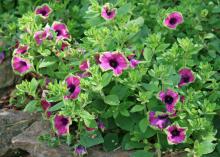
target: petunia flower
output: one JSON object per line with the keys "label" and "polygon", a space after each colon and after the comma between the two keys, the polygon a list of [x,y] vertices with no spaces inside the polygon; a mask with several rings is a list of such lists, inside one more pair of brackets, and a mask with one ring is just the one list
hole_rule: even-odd
{"label": "petunia flower", "polygon": [[166,108],[168,112],[172,112],[171,113],[175,111],[175,109],[174,109],[176,104],[178,101],[179,97],[178,93],[175,92],[170,89],[169,89],[165,92],[161,91],[159,94],[159,99],[166,104]]}
{"label": "petunia flower", "polygon": [[79,68],[81,71],[85,71],[89,69],[90,65],[90,64],[89,60],[87,60],[83,61],[80,65]]}
{"label": "petunia flower", "polygon": [[130,62],[130,67],[134,69],[140,62],[140,61],[135,59],[135,55],[133,54],[132,54],[127,57],[129,62]]}
{"label": "petunia flower", "polygon": [[2,64],[5,58],[5,51],[1,51],[3,52],[0,52],[0,64]]}
{"label": "petunia flower", "polygon": [[100,66],[103,71],[112,70],[113,70],[114,74],[114,75],[118,76],[122,74],[123,70],[127,69],[128,67],[128,62],[126,58],[125,56],[124,58],[124,55],[118,52],[107,52],[103,53],[100,57],[100,59],[99,59],[101,63]]}
{"label": "petunia flower", "polygon": [[73,99],[77,98],[81,90],[80,87],[80,78],[76,76],[70,76],[64,81],[67,83],[67,87],[69,91],[70,94],[67,96],[64,97],[67,99]]}
{"label": "petunia flower", "polygon": [[101,16],[106,20],[111,20],[115,18],[116,14],[116,9],[115,8],[111,9],[110,10],[110,6],[108,2],[107,4],[104,5],[101,12]]}
{"label": "petunia flower", "polygon": [[66,117],[62,115],[56,115],[54,119],[54,126],[58,135],[60,136],[61,135],[65,135],[69,133],[69,126],[70,126],[72,122],[70,117]]}
{"label": "petunia flower", "polygon": [[92,128],[85,126],[86,130],[88,131],[92,131],[96,130],[96,128]]}
{"label": "petunia flower", "polygon": [[27,53],[27,52],[29,48],[29,46],[25,45],[19,45],[17,49],[15,49],[15,54],[23,54]]}
{"label": "petunia flower", "polygon": [[57,36],[57,40],[65,39],[69,39],[70,36],[69,35],[67,27],[65,24],[58,22],[55,21],[52,25],[52,30],[56,32]]}
{"label": "petunia flower", "polygon": [[12,63],[13,70],[21,74],[23,74],[29,71],[31,67],[31,65],[29,61],[29,60],[18,57],[15,56],[14,58],[13,56]]}
{"label": "petunia flower", "polygon": [[193,73],[191,69],[185,68],[184,68],[180,70],[179,69],[180,81],[178,85],[180,87],[181,87],[190,83],[194,82],[195,78]]}
{"label": "petunia flower", "polygon": [[35,14],[39,15],[43,18],[45,19],[48,18],[49,14],[53,11],[52,10],[47,4],[43,4],[45,5],[39,6],[35,9]]}
{"label": "petunia flower", "polygon": [[171,122],[170,122],[168,114],[162,113],[164,114],[156,115],[156,113],[152,111],[150,112],[149,113],[149,119],[150,125],[151,125],[157,128],[162,129],[166,128]]}
{"label": "petunia flower", "polygon": [[164,23],[165,26],[171,29],[176,29],[176,28],[179,24],[183,23],[184,19],[183,21],[183,17],[181,13],[179,12],[174,12],[170,14],[165,18]]}
{"label": "petunia flower", "polygon": [[176,144],[183,143],[185,141],[186,137],[186,129],[178,126],[179,125],[174,125],[167,127],[166,131],[168,143],[171,144]]}
{"label": "petunia flower", "polygon": [[82,156],[88,153],[87,152],[87,151],[85,147],[80,145],[81,146],[77,146],[74,151],[74,154],[77,156]]}

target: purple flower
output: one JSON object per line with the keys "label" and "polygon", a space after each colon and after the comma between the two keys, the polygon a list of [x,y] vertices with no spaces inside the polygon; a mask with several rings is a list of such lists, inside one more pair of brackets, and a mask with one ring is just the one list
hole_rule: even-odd
{"label": "purple flower", "polygon": [[70,94],[67,96],[64,97],[67,99],[73,99],[77,98],[81,90],[80,87],[80,78],[76,76],[70,76],[65,80],[67,84],[67,88],[68,88]]}
{"label": "purple flower", "polygon": [[0,64],[2,64],[5,58],[5,51],[2,51],[0,54]]}
{"label": "purple flower", "polygon": [[185,68],[184,68],[180,70],[179,69],[180,81],[178,85],[180,87],[181,87],[190,83],[194,82],[195,78],[193,73],[191,69]]}
{"label": "purple flower", "polygon": [[12,64],[13,70],[21,74],[23,74],[30,70],[31,66],[30,62],[28,61],[30,60],[23,59],[19,57],[14,57],[12,60]]}
{"label": "purple flower", "polygon": [[164,23],[165,26],[171,29],[176,29],[176,28],[179,24],[183,23],[184,19],[183,21],[183,17],[181,13],[179,12],[174,12],[170,14],[165,18]]}
{"label": "purple flower", "polygon": [[172,112],[171,113],[175,111],[174,106],[175,108],[175,106],[178,101],[178,97],[179,99],[178,93],[175,92],[170,89],[169,89],[165,92],[163,92],[163,91],[159,93],[159,96],[160,100],[166,104],[166,108],[168,112]]}
{"label": "purple flower", "polygon": [[172,144],[176,144],[183,143],[185,141],[186,137],[186,129],[184,128],[182,128],[177,125],[171,125],[173,126],[169,126],[166,130],[167,137],[168,143]]}
{"label": "purple flower", "polygon": [[69,37],[67,26],[65,24],[58,22],[55,21],[52,25],[52,30],[56,32],[57,36],[57,40],[65,39],[69,39],[70,35]]}
{"label": "purple flower", "polygon": [[170,122],[168,114],[163,114],[165,113],[158,115],[157,116],[155,112],[149,112],[149,121],[151,125],[157,128],[162,129],[166,128],[170,123]]}
{"label": "purple flower", "polygon": [[114,75],[118,76],[122,74],[123,70],[128,68],[128,62],[126,58],[125,56],[124,58],[124,55],[118,52],[104,52],[100,57],[100,59],[99,59],[101,63],[100,66],[103,71],[112,70],[113,70],[114,74]]}
{"label": "purple flower", "polygon": [[43,18],[46,19],[52,11],[52,10],[47,4],[43,4],[45,5],[39,6],[35,9],[35,14],[39,15]]}
{"label": "purple flower", "polygon": [[57,133],[60,137],[60,135],[65,135],[69,133],[69,126],[70,126],[72,122],[70,117],[66,117],[62,115],[56,115],[54,119],[54,124],[56,131],[57,129]]}
{"label": "purple flower", "polygon": [[131,55],[130,55],[127,57],[130,63],[130,67],[134,69],[140,62],[140,61],[135,59],[135,55],[133,54]]}
{"label": "purple flower", "polygon": [[78,156],[82,156],[88,153],[87,152],[87,151],[85,147],[83,146],[77,146],[74,151],[74,154]]}
{"label": "purple flower", "polygon": [[28,51],[29,47],[30,46],[24,45],[19,45],[19,47],[15,50],[15,54],[24,54]]}
{"label": "purple flower", "polygon": [[110,8],[109,3],[108,3],[104,5],[101,12],[101,16],[106,20],[111,20],[115,18],[116,14],[116,9],[115,8],[111,9]]}
{"label": "purple flower", "polygon": [[80,65],[79,68],[81,71],[85,71],[89,69],[90,65],[90,64],[89,60],[87,60],[83,61]]}

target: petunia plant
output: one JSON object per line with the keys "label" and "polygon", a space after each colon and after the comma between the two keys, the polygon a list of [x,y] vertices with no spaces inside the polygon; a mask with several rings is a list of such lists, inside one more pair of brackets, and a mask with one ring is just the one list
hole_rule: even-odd
{"label": "petunia plant", "polygon": [[[85,0],[81,1],[58,1],[51,3],[42,3],[22,16],[19,20],[18,25],[20,33],[19,46],[13,51],[12,66],[14,71],[24,77],[23,83],[19,84],[11,99],[11,103],[30,112],[41,112],[44,119],[49,121],[51,125],[51,134],[42,135],[40,139],[50,145],[67,144],[75,155],[82,156],[86,154],[88,148],[97,145],[101,145],[105,151],[113,151],[119,148],[126,150],[134,150],[133,157],[146,155],[151,156],[161,156],[170,150],[183,152],[191,156],[202,156],[209,153],[218,154],[217,149],[219,145],[216,122],[219,118],[218,114],[219,110],[219,58],[219,48],[217,44],[219,40],[219,25],[215,22],[216,12],[220,12],[216,2],[196,1],[185,0],[181,1],[151,1],[147,0],[141,1],[136,0],[132,1],[123,0],[117,1],[108,1]],[[207,21],[212,17],[212,22]],[[214,23],[213,29],[209,28]],[[211,31],[216,31],[216,35]]]}

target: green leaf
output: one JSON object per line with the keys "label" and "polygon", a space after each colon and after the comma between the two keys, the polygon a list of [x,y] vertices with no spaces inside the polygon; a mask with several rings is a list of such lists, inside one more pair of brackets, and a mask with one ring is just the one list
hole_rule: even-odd
{"label": "green leaf", "polygon": [[79,143],[84,146],[88,148],[89,147],[90,147],[100,144],[104,142],[104,140],[100,132],[98,131],[94,131],[96,132],[86,132],[83,134],[81,134]]}
{"label": "green leaf", "polygon": [[196,140],[194,148],[196,152],[196,153],[198,156],[202,156],[204,154],[208,154],[214,151],[216,144],[215,144],[210,141],[204,141],[200,143],[197,141]]}
{"label": "green leaf", "polygon": [[103,146],[105,151],[112,151],[118,147],[119,143],[118,135],[115,133],[108,133],[104,138],[104,142]]}
{"label": "green leaf", "polygon": [[143,53],[144,57],[144,58],[147,62],[151,62],[153,55],[153,53],[151,49],[147,48],[145,48]]}
{"label": "green leaf", "polygon": [[143,105],[136,105],[129,111],[132,112],[139,112],[143,110],[144,110],[145,106]]}
{"label": "green leaf", "polygon": [[134,122],[131,117],[127,117],[120,115],[118,115],[115,120],[116,125],[122,129],[129,131],[133,129],[134,125]]}
{"label": "green leaf", "polygon": [[60,102],[48,109],[50,110],[47,111],[52,111],[50,112],[55,111],[56,111],[62,108],[64,105],[63,101]]}
{"label": "green leaf", "polygon": [[129,91],[128,87],[121,85],[116,85],[111,89],[110,94],[113,95],[117,95],[120,100],[121,100],[128,96],[129,95]]}
{"label": "green leaf", "polygon": [[111,105],[119,105],[120,101],[117,95],[109,95],[105,97],[104,100],[105,103]]}
{"label": "green leaf", "polygon": [[148,124],[148,120],[149,119],[145,118],[143,119],[139,122],[139,126],[140,130],[144,133],[147,129]]}
{"label": "green leaf", "polygon": [[97,128],[97,124],[95,120],[93,119],[84,119],[84,122],[87,127],[92,128]]}
{"label": "green leaf", "polygon": [[107,86],[110,82],[112,78],[113,74],[112,72],[107,72],[103,74],[102,77],[101,86],[103,87]]}
{"label": "green leaf", "polygon": [[130,11],[132,6],[131,3],[127,3],[118,9],[117,10],[117,14],[118,16],[122,16],[126,14]]}
{"label": "green leaf", "polygon": [[42,68],[50,66],[55,64],[56,62],[56,60],[44,60],[39,64],[39,68]]}
{"label": "green leaf", "polygon": [[136,152],[132,153],[131,157],[154,157],[154,153],[143,150],[137,150],[139,151],[134,151]]}
{"label": "green leaf", "polygon": [[38,100],[33,100],[31,101],[25,106],[24,111],[27,112],[32,112],[36,111],[37,107],[37,104],[40,103]]}

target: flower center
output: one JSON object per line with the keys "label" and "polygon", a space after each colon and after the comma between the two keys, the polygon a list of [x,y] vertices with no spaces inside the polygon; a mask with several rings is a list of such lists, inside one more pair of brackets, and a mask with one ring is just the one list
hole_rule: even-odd
{"label": "flower center", "polygon": [[76,86],[74,85],[70,85],[69,88],[69,92],[73,93],[75,90]]}
{"label": "flower center", "polygon": [[116,68],[118,66],[118,62],[114,60],[110,60],[109,64],[110,64],[111,67]]}
{"label": "flower center", "polygon": [[44,10],[40,10],[42,11],[40,13],[44,16],[48,13]]}
{"label": "flower center", "polygon": [[186,83],[188,83],[190,80],[189,76],[182,76],[182,80]]}
{"label": "flower center", "polygon": [[171,131],[172,136],[175,137],[180,135],[180,130],[179,132],[176,128],[175,130]]}
{"label": "flower center", "polygon": [[58,34],[56,35],[59,36],[62,34],[61,30],[58,30],[54,31]]}
{"label": "flower center", "polygon": [[168,104],[172,104],[173,102],[173,97],[172,97],[168,95],[166,95],[165,98],[165,103]]}
{"label": "flower center", "polygon": [[162,120],[163,119],[167,119],[168,117],[168,115],[164,114],[166,115],[158,115],[158,119]]}
{"label": "flower center", "polygon": [[63,125],[67,125],[69,121],[68,120],[67,118],[62,118],[61,121]]}
{"label": "flower center", "polygon": [[24,61],[20,61],[20,65],[23,66],[27,66],[27,63]]}
{"label": "flower center", "polygon": [[110,16],[111,16],[112,12],[111,10],[107,9],[106,12],[107,15]]}
{"label": "flower center", "polygon": [[176,18],[171,18],[169,22],[172,26],[173,25],[176,24],[177,20]]}

